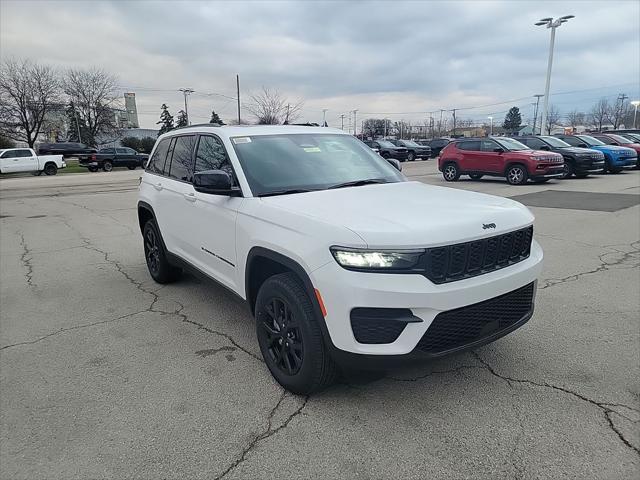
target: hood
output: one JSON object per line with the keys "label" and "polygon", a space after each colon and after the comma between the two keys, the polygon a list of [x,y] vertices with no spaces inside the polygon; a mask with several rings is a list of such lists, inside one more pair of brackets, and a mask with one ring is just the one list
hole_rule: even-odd
{"label": "hood", "polygon": [[419,182],[401,182],[388,184],[381,184],[263,198],[261,200],[271,206],[347,228],[360,236],[369,247],[382,248],[404,248],[436,246],[463,242],[491,236],[525,227],[531,224],[534,218],[530,211],[520,203],[505,198],[457,189],[427,185]]}
{"label": "hood", "polygon": [[558,151],[562,153],[567,153],[577,155],[592,155],[593,151],[592,150],[588,148],[576,147],[570,146],[572,147],[560,147],[559,146]]}
{"label": "hood", "polygon": [[597,145],[590,147],[590,148],[602,151],[606,151],[615,153],[619,154],[628,153],[630,151],[635,153],[634,149],[631,148],[614,145]]}

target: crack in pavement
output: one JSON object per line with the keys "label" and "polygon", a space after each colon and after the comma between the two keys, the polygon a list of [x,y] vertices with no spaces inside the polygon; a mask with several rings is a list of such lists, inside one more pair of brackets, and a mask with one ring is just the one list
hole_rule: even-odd
{"label": "crack in pavement", "polygon": [[25,276],[26,282],[29,287],[34,287],[36,286],[33,280],[33,267],[32,263],[33,258],[32,254],[26,243],[25,238],[23,233],[20,233],[21,241],[21,245],[23,249],[23,253],[21,255],[21,261],[26,270],[27,270]]}
{"label": "crack in pavement", "polygon": [[[584,276],[606,271],[615,266],[622,265],[636,259],[636,262],[631,264],[629,268],[637,268],[640,264],[640,259],[637,254],[640,254],[640,248],[635,245],[639,242],[635,242],[629,245],[635,250],[631,252],[626,252],[616,249],[602,254],[598,256],[600,262],[599,266],[591,270],[556,279],[546,279],[543,284],[538,286],[538,289],[541,290],[568,282],[575,281]],[[608,261],[604,258],[608,255],[612,255],[617,253],[622,255],[616,261]]]}
{"label": "crack in pavement", "polygon": [[239,457],[219,475],[213,480],[220,480],[238,467],[242,463],[246,460],[247,456],[256,446],[260,442],[274,435],[280,431],[286,428],[293,419],[302,413],[303,410],[307,405],[309,398],[308,396],[303,397],[303,401],[301,405],[288,416],[282,424],[275,428],[272,427],[273,418],[278,409],[283,401],[287,397],[287,393],[284,389],[275,406],[271,410],[267,418],[267,422],[266,429],[253,437],[250,441],[243,449]]}
{"label": "crack in pavement", "polygon": [[[614,404],[603,402],[598,402],[589,398],[584,395],[566,388],[547,383],[538,383],[530,380],[520,379],[499,374],[495,370],[490,364],[480,357],[476,351],[469,352],[484,366],[486,370],[496,377],[507,382],[511,387],[513,383],[525,384],[543,388],[552,389],[572,396],[595,406],[602,410],[606,420],[610,428],[628,448],[633,450],[640,455],[640,448],[633,445],[615,425],[610,415],[612,413],[625,417],[608,407]],[[620,404],[615,404],[617,406],[623,406],[632,410],[636,409]]]}

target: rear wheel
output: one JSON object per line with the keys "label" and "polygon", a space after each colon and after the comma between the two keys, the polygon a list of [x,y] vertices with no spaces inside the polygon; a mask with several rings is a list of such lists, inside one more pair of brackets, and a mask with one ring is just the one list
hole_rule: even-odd
{"label": "rear wheel", "polygon": [[258,293],[255,309],[257,339],[266,364],[275,379],[286,389],[296,394],[305,395],[320,391],[333,383],[337,377],[338,369],[324,345],[320,325],[321,319],[317,318],[312,302],[297,276],[292,273],[283,273],[268,278],[261,287]]}
{"label": "rear wheel", "polygon": [[111,161],[108,160],[104,161],[104,162],[102,167],[105,172],[111,172],[113,168],[113,165]]}
{"label": "rear wheel", "polygon": [[150,219],[145,224],[143,231],[143,236],[145,257],[148,269],[151,276],[156,282],[163,284],[175,281],[179,276],[182,271],[178,268],[173,266],[168,262],[167,257],[159,231],[154,220]]}
{"label": "rear wheel", "polygon": [[446,164],[445,165],[442,171],[444,179],[449,182],[457,181],[461,175],[459,169],[455,163],[451,162]]}
{"label": "rear wheel", "polygon": [[94,166],[90,166],[89,168],[88,166],[88,170],[91,172],[96,172],[98,171],[98,167]]}
{"label": "rear wheel", "polygon": [[526,183],[528,178],[528,174],[526,169],[523,165],[517,164],[509,167],[506,172],[506,178],[509,184],[514,185],[521,185]]}
{"label": "rear wheel", "polygon": [[58,174],[57,173],[57,169],[58,170],[57,166],[53,163],[47,163],[44,168],[44,173],[49,176]]}
{"label": "rear wheel", "polygon": [[478,180],[482,178],[483,176],[483,174],[470,174],[469,177],[474,180]]}

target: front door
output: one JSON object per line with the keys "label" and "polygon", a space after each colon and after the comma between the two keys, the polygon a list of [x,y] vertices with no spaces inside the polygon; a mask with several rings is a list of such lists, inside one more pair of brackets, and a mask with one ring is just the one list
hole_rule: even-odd
{"label": "front door", "polygon": [[[190,228],[194,235],[189,238],[194,242],[189,248],[197,255],[198,262],[196,266],[210,276],[232,289],[237,290],[238,282],[243,281],[237,274],[236,241],[236,221],[239,208],[243,201],[242,197],[233,197],[195,192],[195,211]],[[222,170],[226,172],[235,180],[235,175],[225,148],[222,142],[216,135],[200,135],[196,151],[194,173],[209,170]]]}
{"label": "front door", "polygon": [[479,158],[479,164],[483,172],[501,174],[503,170],[503,152],[497,152],[496,149],[502,149],[494,140],[488,139],[480,140],[481,145],[480,147],[481,151],[478,156]]}

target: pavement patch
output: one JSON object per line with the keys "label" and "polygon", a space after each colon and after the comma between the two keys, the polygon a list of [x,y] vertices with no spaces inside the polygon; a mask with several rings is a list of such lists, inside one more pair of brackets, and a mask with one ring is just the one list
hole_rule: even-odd
{"label": "pavement patch", "polygon": [[603,193],[572,191],[549,190],[539,192],[531,193],[510,197],[512,199],[520,202],[528,206],[551,208],[581,210],[593,211],[614,212],[640,204],[640,195],[611,193]]}

